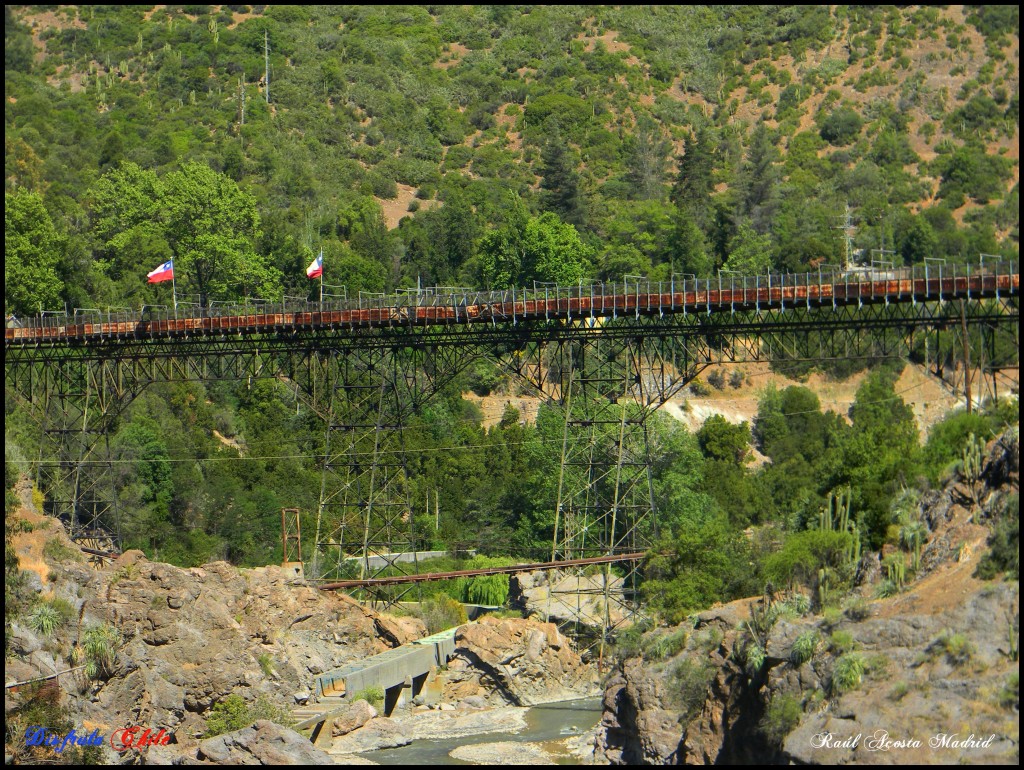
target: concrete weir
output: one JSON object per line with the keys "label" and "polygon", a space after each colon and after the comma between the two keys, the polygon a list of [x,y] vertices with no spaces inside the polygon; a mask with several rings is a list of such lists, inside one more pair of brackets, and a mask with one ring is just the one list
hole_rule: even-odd
{"label": "concrete weir", "polygon": [[440,697],[442,683],[438,676],[439,669],[446,665],[455,650],[455,627],[346,666],[323,673],[315,678],[315,701],[292,713],[300,721],[294,726],[296,730],[313,727],[311,739],[314,743],[330,740],[330,721],[345,711],[352,701],[352,695],[374,686],[382,688],[385,694],[384,713],[388,716],[398,707],[419,695],[425,703],[436,702]]}

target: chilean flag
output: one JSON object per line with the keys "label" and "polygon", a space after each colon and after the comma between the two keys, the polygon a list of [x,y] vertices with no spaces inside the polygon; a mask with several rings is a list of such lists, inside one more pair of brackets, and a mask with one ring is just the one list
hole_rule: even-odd
{"label": "chilean flag", "polygon": [[173,268],[173,260],[169,260],[148,274],[148,283],[155,283],[174,279]]}
{"label": "chilean flag", "polygon": [[323,271],[323,253],[322,249],[319,255],[307,268],[306,272],[308,278],[312,279],[322,277]]}

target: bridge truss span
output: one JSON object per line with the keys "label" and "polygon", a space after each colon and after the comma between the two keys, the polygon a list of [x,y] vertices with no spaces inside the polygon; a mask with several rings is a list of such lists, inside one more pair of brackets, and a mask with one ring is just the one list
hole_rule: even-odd
{"label": "bridge truss span", "polygon": [[[619,584],[624,607],[639,581],[638,561],[628,561],[625,576],[610,574],[613,556],[647,550],[658,536],[658,516],[651,482],[650,417],[709,365],[729,363],[895,358],[917,355],[942,376],[961,371],[968,389],[972,367],[990,375],[994,395],[998,370],[1019,365],[1019,271],[1016,264],[986,264],[985,269],[920,267],[905,270],[699,279],[442,294],[427,292],[358,302],[295,306],[268,304],[212,307],[194,316],[176,317],[164,310],[100,314],[80,313],[29,320],[5,331],[6,397],[24,403],[52,444],[49,461],[41,465],[40,481],[54,513],[66,521],[74,538],[92,542],[100,530],[117,539],[117,513],[106,441],[120,415],[150,383],[268,378],[284,380],[325,427],[319,462],[322,476],[315,540],[316,576],[328,581],[354,577],[340,572],[350,556],[364,557],[358,580],[372,580],[381,572],[368,557],[412,550],[415,540],[404,435],[412,418],[469,365],[481,358],[495,362],[534,390],[561,416],[562,440],[551,561],[603,558],[605,597]],[[608,614],[605,630],[617,622]]]}

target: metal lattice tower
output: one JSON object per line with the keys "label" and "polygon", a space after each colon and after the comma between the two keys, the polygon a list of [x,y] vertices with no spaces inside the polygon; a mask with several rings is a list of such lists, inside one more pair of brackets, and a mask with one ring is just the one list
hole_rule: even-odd
{"label": "metal lattice tower", "polygon": [[[53,447],[52,460],[41,467],[40,482],[56,514],[68,523],[77,541],[88,544],[99,530],[116,539],[117,515],[107,439],[124,409],[151,382],[275,377],[290,381],[325,425],[317,550],[324,576],[343,567],[345,554],[358,556],[369,574],[369,556],[416,550],[405,443],[410,419],[457,373],[480,355],[498,360],[543,393],[562,414],[561,481],[551,503],[558,518],[551,535],[553,557],[602,556],[646,549],[657,535],[657,512],[650,486],[649,417],[708,363],[922,356],[941,373],[979,369],[992,379],[1019,360],[1019,274],[1012,264],[973,272],[909,270],[897,280],[847,274],[704,279],[671,286],[650,284],[499,294],[478,293],[441,301],[435,297],[393,298],[396,304],[312,312],[252,315],[248,308],[226,309],[223,316],[151,321],[152,317],[44,320],[35,339],[8,333],[5,351],[6,396],[24,401]],[[620,584],[607,573],[599,591],[603,601],[600,640],[616,622],[611,610],[620,605],[628,616],[638,575],[627,572]]]}
{"label": "metal lattice tower", "polygon": [[[649,417],[705,366],[692,358],[690,348],[675,336],[650,334],[649,321],[633,318],[622,322],[633,334],[600,333],[599,327],[585,318],[575,323],[580,334],[525,346],[505,358],[505,364],[561,410],[563,428],[551,555],[553,561],[633,553],[650,549],[658,535],[657,513],[652,484]],[[639,563],[627,562],[622,576],[613,574],[611,566],[604,564],[599,585],[585,575],[582,567],[572,568],[549,589],[548,617],[562,620],[577,640],[601,656],[606,636],[622,623],[636,622],[639,611],[636,592],[640,582]],[[602,632],[587,639],[586,628],[599,628]],[[588,594],[601,600],[583,600]]]}

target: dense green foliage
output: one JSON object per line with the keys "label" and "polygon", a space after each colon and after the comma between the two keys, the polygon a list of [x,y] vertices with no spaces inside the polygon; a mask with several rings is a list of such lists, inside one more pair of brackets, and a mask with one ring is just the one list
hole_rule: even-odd
{"label": "dense green foliage", "polygon": [[[146,272],[173,258],[178,300],[202,303],[317,296],[304,268],[323,248],[326,283],[356,295],[424,285],[515,286],[738,271],[809,270],[846,259],[840,212],[850,210],[854,251],[885,249],[895,263],[921,263],[927,256],[976,264],[980,253],[1017,256],[1019,218],[1015,145],[1018,134],[1017,10],[990,6],[957,9],[871,6],[321,6],[6,6],[5,10],[5,312],[20,315],[63,309],[171,304],[170,286],[146,282]],[[985,441],[1010,419],[1005,407],[954,417],[933,429],[924,446],[890,368],[877,368],[867,376],[847,417],[825,411],[808,388],[766,389],[752,426],[711,418],[696,435],[665,418],[651,421],[652,475],[660,538],[643,592],[663,615],[676,619],[716,601],[760,591],[765,583],[842,586],[854,544],[877,549],[913,528],[892,505],[903,489],[942,480],[971,434]],[[113,423],[111,441],[123,545],[179,565],[224,558],[245,566],[280,561],[280,508],[299,507],[308,534],[318,502],[324,426],[285,383],[257,381],[151,385]],[[535,424],[522,424],[514,408],[487,430],[462,392],[514,394],[507,376],[483,362],[453,381],[406,424],[410,511],[417,546],[518,560],[550,554],[562,432],[557,406],[542,405]],[[502,604],[508,581],[502,576],[445,585],[451,599]],[[11,404],[5,426],[6,440],[26,457],[41,456],[39,429]],[[819,515],[843,489],[852,528],[823,532]],[[16,559],[7,558],[7,607],[18,605]],[[755,472],[748,462],[753,446],[771,461]],[[847,375],[862,364],[841,360],[829,371]],[[930,68],[952,86],[935,86]]]}
{"label": "dense green foliage", "polygon": [[206,721],[206,736],[211,737],[247,727],[257,720],[266,719],[287,726],[293,721],[287,712],[275,706],[264,696],[260,696],[254,701],[248,704],[239,694],[231,694],[214,704]]}
{"label": "dense green foliage", "polygon": [[[1001,151],[1017,130],[1018,69],[1011,50],[1016,18],[981,6],[963,23],[947,9],[866,7],[490,6],[30,6],[5,10],[6,311],[20,314],[59,308],[167,304],[166,287],[145,284],[147,270],[174,256],[183,295],[209,300],[310,294],[302,268],[323,247],[327,281],[356,292],[422,284],[500,285],[689,272],[801,270],[845,256],[836,213],[849,206],[856,226],[853,248],[894,250],[898,261],[937,257],[976,261],[978,252],[1017,254],[1015,163]],[[416,198],[398,227],[389,230],[379,204],[416,190]],[[922,70],[940,70],[953,87],[933,87]],[[844,77],[846,67],[857,65],[865,74]]]}

